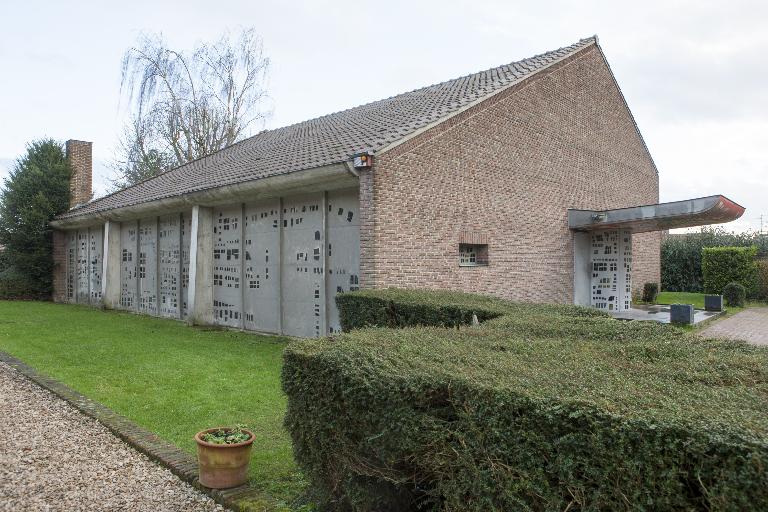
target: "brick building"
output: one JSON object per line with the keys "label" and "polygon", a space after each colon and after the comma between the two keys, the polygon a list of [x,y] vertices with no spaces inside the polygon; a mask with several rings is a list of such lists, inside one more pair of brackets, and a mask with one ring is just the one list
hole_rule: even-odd
{"label": "brick building", "polygon": [[[298,124],[261,133],[221,151],[114,194],[75,207],[57,219],[55,300],[87,303],[210,324],[303,336],[321,335],[339,330],[335,293],[363,287],[409,287],[456,289],[527,301],[590,304],[610,311],[630,308],[632,289],[660,279],[659,249],[662,229],[727,221],[740,216],[744,209],[722,196],[659,205],[658,172],[597,41],[591,37],[564,48]],[[72,140],[74,205],[90,194],[90,145]]]}

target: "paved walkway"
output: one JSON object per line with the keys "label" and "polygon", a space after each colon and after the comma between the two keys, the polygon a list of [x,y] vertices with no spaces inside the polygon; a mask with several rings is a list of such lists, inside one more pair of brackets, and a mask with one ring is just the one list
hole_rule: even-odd
{"label": "paved walkway", "polygon": [[169,471],[155,464],[117,438],[95,420],[84,415],[56,396],[33,383],[4,363],[0,363],[0,479],[0,511],[211,511],[224,512],[223,508],[179,479]]}
{"label": "paved walkway", "polygon": [[716,320],[713,324],[707,327],[700,332],[701,336],[744,340],[750,343],[758,345],[768,346],[768,308],[761,307],[759,308],[750,308],[742,311],[732,316],[720,320]]}

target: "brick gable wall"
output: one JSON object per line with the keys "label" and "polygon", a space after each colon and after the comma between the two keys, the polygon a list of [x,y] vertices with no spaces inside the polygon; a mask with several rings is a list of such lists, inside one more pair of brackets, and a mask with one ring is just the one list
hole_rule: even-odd
{"label": "brick gable wall", "polygon": [[[366,287],[414,287],[456,289],[491,294],[517,300],[549,302],[571,302],[573,297],[573,260],[572,235],[567,226],[567,208],[606,209],[658,202],[658,176],[599,49],[594,45],[378,156],[372,171],[361,172],[361,284]],[[659,280],[660,233],[634,235],[634,287],[639,290],[644,282]],[[458,242],[473,236],[488,237],[490,265],[486,267],[458,267]]]}

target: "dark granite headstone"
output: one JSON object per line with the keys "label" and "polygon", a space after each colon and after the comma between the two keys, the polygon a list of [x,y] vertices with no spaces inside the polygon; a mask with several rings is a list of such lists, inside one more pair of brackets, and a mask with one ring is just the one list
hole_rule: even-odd
{"label": "dark granite headstone", "polygon": [[687,304],[672,304],[670,308],[670,319],[671,323],[676,324],[692,325],[694,322],[694,310],[693,305]]}
{"label": "dark granite headstone", "polygon": [[723,295],[705,295],[704,302],[706,311],[723,311]]}

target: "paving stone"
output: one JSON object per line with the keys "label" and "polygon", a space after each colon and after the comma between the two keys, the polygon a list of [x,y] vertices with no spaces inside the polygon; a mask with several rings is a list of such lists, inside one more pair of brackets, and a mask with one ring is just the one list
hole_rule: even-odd
{"label": "paving stone", "polygon": [[756,345],[768,346],[768,308],[762,307],[758,308],[748,308],[732,316],[718,320],[708,326],[700,332],[701,336],[713,338],[722,338],[739,340],[743,340]]}

